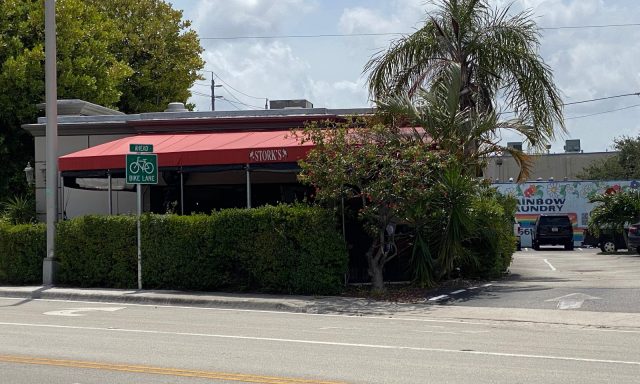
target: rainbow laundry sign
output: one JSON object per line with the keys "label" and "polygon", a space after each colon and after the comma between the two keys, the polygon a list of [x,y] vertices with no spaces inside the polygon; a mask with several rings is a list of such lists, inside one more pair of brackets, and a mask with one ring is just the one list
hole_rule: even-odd
{"label": "rainbow laundry sign", "polygon": [[594,206],[588,200],[594,195],[604,193],[614,193],[618,191],[629,189],[640,189],[640,181],[579,181],[557,182],[552,181],[546,182],[526,182],[521,184],[509,183],[494,184],[499,192],[515,197],[518,201],[516,220],[521,224],[520,233],[523,247],[531,247],[531,234],[535,221],[540,214],[568,214],[574,226],[574,244],[580,246],[583,240],[583,231],[587,226],[590,213]]}

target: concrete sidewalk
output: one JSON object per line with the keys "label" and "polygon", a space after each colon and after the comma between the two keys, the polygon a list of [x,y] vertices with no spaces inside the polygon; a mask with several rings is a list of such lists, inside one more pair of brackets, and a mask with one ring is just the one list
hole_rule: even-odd
{"label": "concrete sidewalk", "polygon": [[33,300],[39,299],[52,300],[156,305],[202,307],[321,314],[338,314],[358,316],[376,316],[447,320],[468,320],[502,322],[536,323],[590,327],[624,329],[640,331],[640,313],[621,313],[539,309],[476,307],[432,304],[427,302],[421,303],[394,303],[363,298],[298,296],[191,292],[156,290],[84,289],[35,286],[26,287],[0,287],[0,297]]}

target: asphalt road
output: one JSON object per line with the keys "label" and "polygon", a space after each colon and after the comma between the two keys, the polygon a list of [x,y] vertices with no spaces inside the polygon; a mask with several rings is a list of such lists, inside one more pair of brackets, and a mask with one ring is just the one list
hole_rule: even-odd
{"label": "asphalt road", "polygon": [[441,304],[483,307],[553,309],[569,306],[574,310],[606,312],[640,313],[640,255],[623,252],[615,254],[601,254],[599,249],[577,249],[573,251],[566,251],[561,248],[547,247],[538,251],[527,249],[516,253],[510,271],[510,275],[506,280],[491,282],[488,286],[453,294],[449,291],[439,291],[437,295],[447,296],[435,301]]}
{"label": "asphalt road", "polygon": [[375,315],[315,314],[243,310],[0,298],[0,382],[15,384],[38,383],[64,384],[203,383],[489,383],[638,383],[640,375],[640,317],[637,313],[640,257],[629,255],[600,255],[591,250],[561,251],[517,252],[509,279],[480,285],[412,309]]}

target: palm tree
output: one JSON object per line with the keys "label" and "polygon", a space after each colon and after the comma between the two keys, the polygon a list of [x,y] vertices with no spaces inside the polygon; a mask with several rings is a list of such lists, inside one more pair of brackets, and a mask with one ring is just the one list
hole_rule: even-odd
{"label": "palm tree", "polygon": [[[510,8],[496,9],[490,7],[487,0],[440,0],[434,12],[428,14],[423,27],[414,33],[393,42],[388,50],[379,52],[366,64],[364,72],[368,74],[370,95],[374,101],[380,101],[394,95],[404,94],[413,99],[422,87],[428,88],[442,80],[455,67],[459,68],[459,99],[458,109],[485,112],[496,111],[498,97],[504,98],[507,107],[513,111],[520,122],[532,128],[524,139],[535,148],[541,149],[554,138],[554,124],[558,123],[563,132],[562,104],[559,92],[553,82],[551,70],[538,54],[539,40],[539,31],[529,12],[522,12],[509,17]],[[475,152],[475,142],[465,147],[468,153]]]}
{"label": "palm tree", "polygon": [[413,97],[407,94],[391,97],[378,103],[379,111],[389,119],[405,119],[404,123],[422,129],[414,129],[413,133],[420,141],[430,143],[434,149],[447,153],[455,157],[458,163],[462,165],[463,172],[474,177],[475,170],[483,165],[486,158],[498,154],[508,154],[512,156],[520,168],[519,180],[526,179],[533,164],[531,157],[519,150],[500,144],[500,133],[504,130],[515,132],[531,141],[536,140],[538,133],[534,127],[517,118],[501,121],[497,113],[492,110],[479,111],[471,108],[459,109],[464,96],[461,92],[461,68],[454,63],[441,72],[439,79],[428,89],[419,88]]}
{"label": "palm tree", "polygon": [[590,214],[588,226],[589,231],[599,237],[601,230],[609,230],[615,233],[622,233],[628,247],[628,234],[624,229],[627,225],[635,223],[640,219],[640,192],[636,190],[628,190],[626,191],[605,193],[593,196],[589,200],[590,203],[597,204],[592,210]]}

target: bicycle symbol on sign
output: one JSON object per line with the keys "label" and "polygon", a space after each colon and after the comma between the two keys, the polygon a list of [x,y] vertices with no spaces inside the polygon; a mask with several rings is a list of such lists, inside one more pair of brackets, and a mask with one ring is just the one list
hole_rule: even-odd
{"label": "bicycle symbol on sign", "polygon": [[153,174],[154,172],[154,165],[150,162],[148,162],[146,158],[137,157],[136,161],[131,163],[129,167],[129,171],[133,174],[138,174],[139,172],[143,172],[147,174]]}

